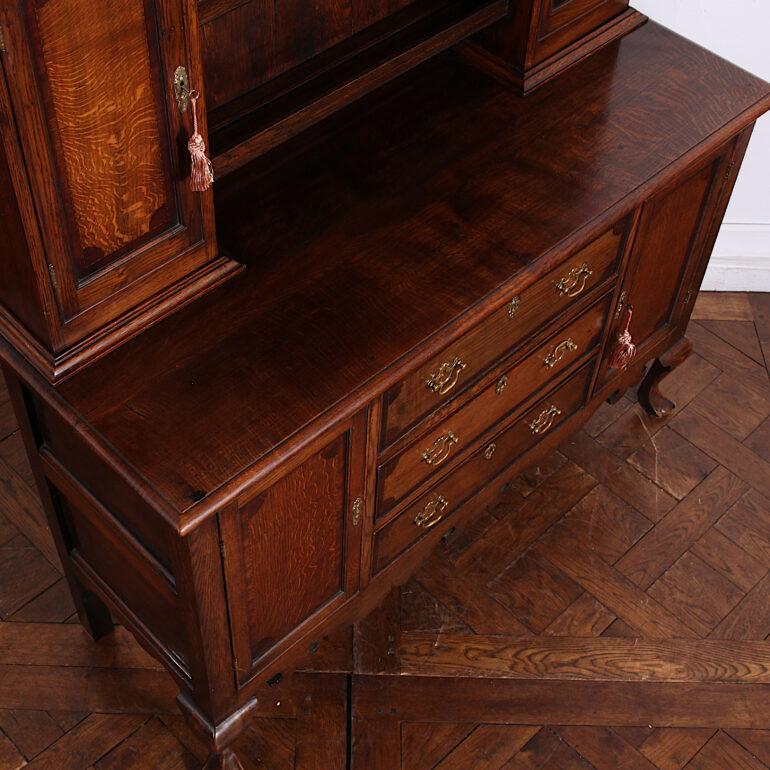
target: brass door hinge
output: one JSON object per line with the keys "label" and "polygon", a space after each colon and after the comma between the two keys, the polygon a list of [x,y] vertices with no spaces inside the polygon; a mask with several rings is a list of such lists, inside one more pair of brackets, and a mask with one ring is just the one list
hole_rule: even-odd
{"label": "brass door hinge", "polygon": [[55,267],[54,265],[49,263],[48,268],[52,285],[55,290],[58,290],[58,279]]}
{"label": "brass door hinge", "polygon": [[0,53],[6,53],[7,51],[6,43],[5,38],[5,31],[3,26],[0,26]]}

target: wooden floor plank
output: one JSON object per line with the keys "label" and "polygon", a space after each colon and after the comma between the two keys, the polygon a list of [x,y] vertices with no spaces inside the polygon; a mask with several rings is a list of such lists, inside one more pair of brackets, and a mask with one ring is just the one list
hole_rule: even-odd
{"label": "wooden floor plank", "polygon": [[435,770],[467,770],[472,767],[476,770],[496,770],[515,755],[538,731],[539,727],[510,725],[480,725],[447,756],[435,766]]}
{"label": "wooden floor plank", "polygon": [[0,710],[0,728],[13,742],[28,760],[32,759],[62,736],[64,732],[54,719],[44,710],[19,710]]}
{"label": "wooden floor plank", "polygon": [[692,319],[697,320],[753,321],[753,315],[750,300],[747,294],[739,292],[701,292],[698,296],[693,310]]}
{"label": "wooden floor plank", "polygon": [[735,741],[723,732],[719,731],[714,736],[694,758],[687,766],[691,770],[748,770],[766,770],[766,766],[758,760]]}
{"label": "wooden floor plank", "polygon": [[354,687],[357,717],[381,722],[416,721],[430,722],[441,721],[531,725],[553,724],[610,726],[643,724],[701,728],[710,727],[765,729],[770,693],[765,684],[621,682],[571,682],[504,679],[495,680],[428,677],[354,677]]}
{"label": "wooden floor plank", "polygon": [[640,747],[640,752],[645,756],[660,770],[681,770],[703,747],[711,739],[715,731],[711,729],[658,728],[652,732]]}
{"label": "wooden floor plank", "polygon": [[400,656],[402,673],[427,676],[607,681],[722,682],[770,683],[770,646],[764,641],[691,640],[677,639],[656,640],[607,637],[594,638],[542,637],[515,639],[493,636],[406,633],[401,636]]}
{"label": "wooden floor plank", "polygon": [[699,485],[622,556],[615,564],[616,568],[637,585],[646,589],[665,572],[668,567],[709,530],[719,519],[748,489],[748,484],[719,466]]}
{"label": "wooden floor plank", "polygon": [[0,624],[0,660],[5,665],[64,667],[70,666],[81,667],[164,670],[159,662],[143,650],[133,636],[124,628],[116,627],[114,631],[96,644],[79,625],[38,623],[4,622]]}
{"label": "wooden floor plank", "polygon": [[92,765],[108,752],[134,732],[148,719],[145,715],[93,714],[82,722],[34,760],[27,767],[31,770],[82,770]]}
{"label": "wooden floor plank", "polygon": [[177,714],[176,699],[178,688],[168,674],[160,671],[62,667],[0,665],[0,709],[35,709],[113,713]]}
{"label": "wooden floor plank", "polygon": [[563,727],[558,729],[559,734],[583,757],[589,761],[598,770],[615,770],[620,767],[626,770],[657,770],[651,762],[609,728],[605,727]]}

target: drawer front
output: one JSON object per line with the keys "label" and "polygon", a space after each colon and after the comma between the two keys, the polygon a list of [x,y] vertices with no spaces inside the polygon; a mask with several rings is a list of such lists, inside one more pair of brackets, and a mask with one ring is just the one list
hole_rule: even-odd
{"label": "drawer front", "polygon": [[378,469],[378,516],[383,514],[419,484],[458,457],[474,440],[578,361],[597,350],[609,310],[610,297],[605,297],[494,381],[458,411],[449,417],[433,430],[417,440]]}
{"label": "drawer front", "polygon": [[560,266],[512,298],[510,302],[485,319],[460,339],[450,345],[386,393],[384,401],[383,445],[387,447],[425,416],[465,389],[480,375],[505,354],[511,352],[536,330],[611,277],[615,275],[628,228],[628,220],[624,220],[577,253]]}
{"label": "drawer front", "polygon": [[595,359],[588,363],[565,383],[535,405],[487,444],[482,446],[465,462],[398,516],[375,533],[373,552],[373,575],[382,570],[408,548],[423,538],[430,529],[446,520],[470,497],[559,425],[579,410],[584,403],[593,372]]}

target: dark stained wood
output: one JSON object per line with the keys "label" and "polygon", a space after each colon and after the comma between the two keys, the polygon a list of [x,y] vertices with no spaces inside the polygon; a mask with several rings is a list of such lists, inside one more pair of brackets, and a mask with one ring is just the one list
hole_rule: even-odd
{"label": "dark stained wood", "polygon": [[[352,725],[358,747],[369,741],[377,752],[391,751],[391,762],[418,770],[438,764],[463,767],[484,748],[514,768],[548,760],[561,768],[584,767],[589,758],[595,766],[683,767],[701,753],[720,731],[703,725],[708,701],[701,698],[700,684],[709,682],[749,684],[767,678],[768,579],[762,532],[769,508],[741,481],[720,467],[651,531],[661,528],[658,540],[643,535],[645,518],[599,483],[576,493],[581,482],[575,470],[560,479],[565,459],[555,455],[512,484],[493,515],[486,514],[455,547],[442,549],[403,591],[399,623],[396,594],[368,624],[365,642],[374,655],[386,654],[396,641],[399,649],[387,657],[390,674],[425,676],[458,679],[473,687],[473,677],[535,682],[551,679],[568,686],[577,681],[608,684],[604,696],[622,709],[625,682],[660,683],[677,687],[676,697],[691,709],[693,726],[670,727],[662,712],[651,709],[647,726],[602,724],[607,712],[584,711],[579,726],[520,724],[520,711],[504,714],[501,724],[487,724],[488,703],[482,698],[470,722],[453,722],[447,699],[442,700],[446,722],[356,719]],[[151,691],[133,707],[147,709],[135,729],[123,734],[109,719],[93,719],[68,736],[89,714],[55,711],[62,706],[60,690],[43,685],[66,682],[73,688],[69,708],[82,707],[94,694],[80,684],[122,681],[127,688],[150,686],[146,673],[160,667],[122,628],[96,646],[63,617],[48,622],[0,623],[0,656],[5,664],[26,669],[7,681],[23,689],[6,694],[0,712],[0,757],[21,763],[40,758],[39,766],[81,768],[81,750],[91,757],[106,751],[94,766],[142,768],[151,760],[159,770],[203,767],[208,751],[174,714],[150,717]],[[723,575],[746,595],[706,640],[652,639],[614,633],[601,635],[615,617],[589,593],[584,593],[541,633],[531,637],[510,613],[495,615],[486,586],[521,560],[519,553],[531,545],[524,523],[547,505],[557,510],[553,528],[564,536],[579,534],[580,548],[596,551],[604,562],[625,565],[622,553],[634,554],[640,544],[660,563],[651,582],[689,552]],[[308,747],[304,757],[323,757],[334,768],[323,745],[337,746],[347,727],[322,715],[345,712],[346,687],[335,687],[321,674],[311,674],[320,682],[301,695],[313,694],[311,707],[301,716],[284,684],[268,689],[280,718],[255,718],[234,744],[244,766],[292,767],[299,742]],[[727,728],[732,716],[726,711],[721,733],[750,754],[764,768],[770,761],[767,730]],[[614,446],[621,430],[634,431],[611,407],[606,418],[591,421],[596,439],[615,428]],[[663,393],[681,392],[694,373],[677,368],[663,384]],[[339,638],[340,653],[324,658],[336,671],[353,669],[343,636]],[[103,712],[122,708],[117,696],[106,687],[92,703]],[[540,568],[536,559],[528,573],[522,565],[520,585],[537,585]],[[708,760],[721,770],[727,761],[749,761],[740,751]],[[700,583],[691,593],[711,605],[711,589]],[[500,524],[523,534],[502,542]],[[695,559],[686,561],[694,579],[705,574]],[[121,679],[104,679],[103,669],[123,672]],[[332,703],[319,709],[318,693],[330,695]],[[636,711],[644,701],[638,693],[629,696]],[[437,703],[436,691],[425,689],[428,704]],[[500,545],[498,559],[486,559],[495,543]],[[460,616],[487,630],[480,636]],[[12,580],[0,583],[0,593],[11,590]],[[544,724],[557,715],[543,711]],[[461,558],[473,548],[477,559]],[[617,457],[627,456],[620,440]],[[175,688],[169,685],[168,706]],[[691,361],[703,352],[697,347]]]}
{"label": "dark stained wood", "polygon": [[[183,509],[190,505],[189,489],[210,493],[248,468],[324,411],[329,422],[340,415],[342,397],[352,410],[361,397],[404,376],[403,364],[382,372],[408,349],[420,351],[411,366],[419,365],[447,342],[439,333],[466,328],[474,316],[458,319],[458,314],[484,295],[491,299],[487,313],[504,303],[522,282],[530,282],[534,256],[547,254],[620,196],[643,190],[648,175],[677,169],[673,160],[709,138],[735,110],[750,109],[764,94],[760,86],[720,85],[726,68],[720,63],[674,96],[679,106],[639,115],[638,93],[654,91],[658,82],[669,100],[671,61],[660,50],[673,37],[651,24],[622,40],[624,67],[617,68],[610,48],[527,102],[516,101],[497,86],[449,63],[425,72],[431,92],[443,94],[440,102],[422,90],[419,98],[427,103],[404,146],[398,121],[373,118],[339,140],[281,166],[280,178],[293,181],[287,190],[276,174],[253,185],[249,176],[221,189],[219,226],[222,240],[257,262],[227,287],[157,327],[68,383],[61,391],[125,457],[141,444],[144,455],[133,460],[134,466],[165,497]],[[567,109],[578,122],[596,110],[612,110],[594,123],[595,136],[578,138],[556,115]],[[562,166],[575,175],[601,164],[610,172],[583,193],[560,179]],[[677,41],[678,66],[690,73],[703,66],[705,52]],[[409,114],[413,96],[408,89],[382,109],[392,115]],[[587,105],[604,92],[600,72],[611,78],[617,98],[607,107]],[[107,372],[121,383],[119,399],[98,398]],[[298,398],[286,401],[302,381],[321,369],[326,373]],[[635,138],[633,151],[604,151],[630,132]],[[539,216],[536,201],[544,188],[550,196],[548,215]],[[371,155],[365,163],[353,164],[349,159],[362,144]],[[656,136],[666,136],[666,152],[648,150]],[[183,418],[205,405],[206,423]],[[292,204],[298,186],[310,191],[311,199]],[[362,233],[358,225],[368,211],[375,226]],[[273,361],[269,370],[249,363],[260,355]],[[320,254],[337,254],[338,268],[327,267]],[[473,196],[461,181],[470,177],[480,179]],[[196,377],[198,357],[206,359],[206,378]],[[683,114],[700,116],[698,126],[677,119]],[[688,105],[690,89],[698,89],[698,107]],[[455,137],[453,142],[431,141],[436,132]],[[508,249],[502,249],[496,234],[503,225]],[[455,96],[451,111],[443,95],[448,87]],[[557,250],[542,266],[562,262]],[[149,352],[162,343],[162,358]],[[142,371],[132,368],[133,360],[143,360]],[[335,181],[332,169],[347,169]],[[184,447],[185,458],[172,448]]]}
{"label": "dark stained wood", "polygon": [[464,50],[466,57],[473,63],[513,86],[526,95],[601,48],[644,23],[647,18],[628,7],[628,0],[537,0],[531,3],[513,4],[506,18],[478,35]]}
{"label": "dark stained wood", "polygon": [[[190,162],[183,137],[192,134],[190,114],[182,115],[166,91],[176,65],[184,61],[195,81],[201,78],[195,3],[188,0],[102,4],[97,11],[89,0],[55,0],[51,2],[10,3],[4,11],[5,49],[2,60],[8,93],[2,87],[4,110],[13,114],[20,133],[16,138],[6,129],[7,161],[26,164],[27,178],[12,167],[10,175],[24,221],[24,237],[15,226],[16,249],[4,258],[19,296],[2,310],[3,331],[49,379],[55,380],[124,339],[238,269],[238,265],[217,255],[211,195],[195,195],[189,185]],[[106,77],[116,59],[123,62],[121,78]],[[14,313],[23,295],[27,307],[18,318]],[[38,220],[24,203],[32,196]],[[205,134],[205,110],[200,123]]]}
{"label": "dark stained wood", "polygon": [[[319,2],[309,9],[277,2],[265,37],[273,40],[263,109],[232,91],[218,133],[232,174],[199,198],[186,185],[185,145],[190,114],[177,111],[167,79],[177,62],[186,61],[195,85],[203,81],[197,9],[193,0],[145,0],[88,17],[89,0],[50,0],[4,8],[0,20],[10,42],[2,63],[15,115],[2,144],[18,207],[7,216],[48,295],[58,374],[95,354],[92,335],[100,335],[102,358],[54,387],[34,370],[43,361],[12,323],[0,344],[8,391],[34,478],[78,617],[93,637],[110,646],[116,621],[174,678],[157,669],[21,662],[0,666],[0,708],[40,710],[47,689],[55,689],[55,710],[156,711],[168,719],[137,724],[124,747],[89,748],[87,715],[78,721],[85,764],[124,765],[143,744],[182,763],[222,768],[265,764],[315,768],[398,766],[407,723],[434,722],[421,698],[435,690],[444,723],[476,722],[436,762],[447,768],[545,750],[561,739],[564,766],[612,754],[617,766],[650,764],[640,749],[650,734],[634,729],[654,711],[666,726],[757,728],[768,673],[761,646],[770,631],[765,523],[768,463],[741,442],[763,418],[764,365],[708,329],[695,329],[704,364],[684,368],[685,329],[755,121],[770,105],[768,85],[652,23],[609,43],[639,19],[624,4],[586,0],[531,5],[538,36],[527,52],[545,70],[603,46],[524,101],[450,52],[414,66],[505,12],[504,0],[378,6],[359,19],[348,2]],[[60,576],[15,529],[23,515],[0,518],[0,567],[28,578],[0,591],[5,622],[38,600],[44,613]],[[757,394],[750,419],[712,420],[691,380],[712,369],[715,381],[733,364]],[[685,401],[663,421],[629,428],[638,412],[624,392],[661,411],[657,383],[668,372]],[[242,274],[149,329],[147,312],[187,301],[233,267],[226,254],[244,263]],[[609,370],[610,352],[631,305],[639,355],[627,365]],[[134,54],[112,102],[104,96],[107,49]],[[243,23],[240,1],[210,0],[205,23]],[[336,630],[362,620],[411,576],[414,589],[353,634]],[[10,504],[29,496],[29,475],[11,449],[1,460],[14,465]],[[460,657],[490,675],[476,679],[445,675]],[[348,101],[399,73],[405,76],[342,111]],[[618,411],[581,431],[609,396]],[[692,686],[693,709],[675,700],[673,684]],[[372,678],[369,672],[401,674],[411,633],[410,676]],[[415,659],[432,655],[439,675],[425,676]],[[73,61],[92,88],[71,90]],[[598,726],[577,721],[591,703],[602,717]],[[42,543],[39,510],[31,509],[34,538]],[[171,720],[174,691],[186,724]],[[145,333],[110,352],[117,340],[143,328]]]}

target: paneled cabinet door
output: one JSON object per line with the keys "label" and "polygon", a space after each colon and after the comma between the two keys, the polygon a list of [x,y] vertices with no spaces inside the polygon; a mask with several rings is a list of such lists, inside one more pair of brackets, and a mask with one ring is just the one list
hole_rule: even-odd
{"label": "paneled cabinet door", "polygon": [[[638,350],[638,359],[644,361],[675,330],[684,331],[725,211],[737,165],[736,142],[732,143],[698,164],[686,176],[655,195],[644,205],[603,365],[603,385],[618,371],[609,368],[608,360],[618,336],[628,322],[628,313],[632,310],[630,331]],[[739,138],[738,143],[747,142],[748,136]]]}
{"label": "paneled cabinet door", "polygon": [[536,5],[536,30],[528,54],[527,67],[541,62],[626,10],[628,6],[628,0],[539,0]]}
{"label": "paneled cabinet door", "polygon": [[[1,56],[44,249],[38,273],[46,276],[59,317],[52,334],[54,352],[65,348],[199,270],[216,258],[212,194],[193,193],[189,184],[190,163],[186,144],[192,132],[192,111],[180,112],[173,85],[175,68],[185,66],[194,87],[202,82],[195,1],[187,0],[0,0],[0,11],[6,50]],[[198,109],[205,136],[205,111],[202,99]]]}
{"label": "paneled cabinet door", "polygon": [[359,589],[362,537],[371,522],[371,506],[365,503],[367,411],[363,411],[328,434],[318,437],[310,448],[285,463],[274,475],[241,495],[236,503],[220,513],[228,602],[238,681],[244,687],[255,677],[266,654],[276,655],[299,643],[312,645],[314,629],[343,605]]}

